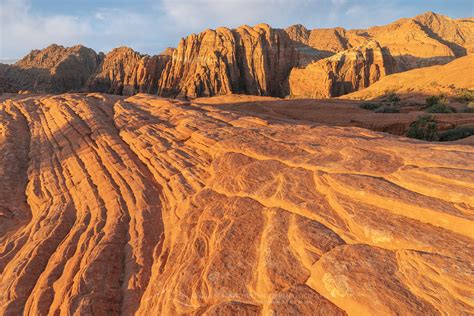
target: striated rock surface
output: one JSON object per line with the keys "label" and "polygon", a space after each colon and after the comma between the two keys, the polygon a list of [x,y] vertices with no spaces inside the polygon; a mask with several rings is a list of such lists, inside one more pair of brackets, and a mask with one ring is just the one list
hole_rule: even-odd
{"label": "striated rock surface", "polygon": [[140,92],[155,94],[158,88],[158,81],[164,68],[169,60],[171,52],[167,51],[164,55],[149,56],[140,54],[127,47],[121,47],[113,50],[106,55],[98,73],[93,76],[88,83],[87,90],[122,95],[133,95]]}
{"label": "striated rock surface", "polygon": [[285,117],[268,119],[264,112],[248,115],[235,108],[223,108],[217,103],[172,101],[141,94],[128,98],[97,94],[66,94],[54,96],[20,96],[0,102],[0,315],[88,314],[107,315],[226,315],[235,314],[258,315],[350,315],[373,314],[402,315],[473,314],[474,310],[472,299],[474,285],[472,261],[474,230],[474,151],[472,146],[420,142],[356,128],[327,127]]}
{"label": "striated rock surface", "polygon": [[365,88],[377,81],[381,78],[393,72],[395,63],[391,55],[376,42],[373,41],[364,46],[350,49],[313,63],[303,68],[295,68],[291,71],[289,82],[291,95],[295,97],[324,98],[336,97]]}

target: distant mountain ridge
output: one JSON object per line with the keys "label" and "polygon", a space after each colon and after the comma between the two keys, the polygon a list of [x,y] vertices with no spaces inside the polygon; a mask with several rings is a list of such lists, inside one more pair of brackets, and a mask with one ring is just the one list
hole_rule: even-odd
{"label": "distant mountain ridge", "polygon": [[[0,65],[0,77],[5,91],[32,90],[45,92],[92,91],[124,95],[131,95],[142,92],[168,97],[198,97],[235,93],[283,97],[288,95],[301,96],[333,97],[360,90],[379,80],[382,76],[417,68],[442,64],[474,52],[474,18],[454,19],[430,12],[411,18],[404,18],[384,26],[378,26],[363,30],[347,30],[343,28],[320,29],[308,30],[302,25],[294,25],[284,29],[275,29],[266,24],[260,24],[254,27],[244,26],[234,29],[224,27],[191,35],[181,40],[176,48],[154,56],[143,55],[126,47],[117,48],[106,54],[99,53],[80,45],[68,48],[57,45],[52,45],[42,50],[35,50],[13,65]],[[374,52],[383,59],[375,62],[370,51]],[[304,74],[304,81],[297,80],[299,74]],[[335,64],[334,55],[340,56]],[[367,52],[366,46],[374,46]],[[290,73],[297,77],[291,78]]]}

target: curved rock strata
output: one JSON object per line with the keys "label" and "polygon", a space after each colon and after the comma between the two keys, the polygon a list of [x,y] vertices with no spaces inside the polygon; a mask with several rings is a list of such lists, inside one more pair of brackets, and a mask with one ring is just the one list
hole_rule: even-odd
{"label": "curved rock strata", "polygon": [[21,96],[0,102],[0,315],[93,314],[153,315],[190,314],[197,315],[248,314],[352,315],[369,314],[473,314],[473,268],[474,152],[472,146],[426,143],[360,129],[321,126],[302,121],[247,116],[218,106],[166,100],[144,95],[127,98],[96,94],[67,94],[55,96]]}

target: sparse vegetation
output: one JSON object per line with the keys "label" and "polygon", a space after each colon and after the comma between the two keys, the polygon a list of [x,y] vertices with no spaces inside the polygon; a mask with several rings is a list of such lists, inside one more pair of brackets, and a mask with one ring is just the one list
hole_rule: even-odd
{"label": "sparse vegetation", "polygon": [[455,110],[447,105],[450,103],[446,96],[442,95],[437,95],[439,96],[431,96],[427,98],[426,99],[426,112],[431,113],[451,113],[455,112]]}
{"label": "sparse vegetation", "polygon": [[406,134],[407,137],[419,139],[429,141],[453,141],[465,138],[474,135],[474,127],[458,127],[451,129],[443,131],[438,131],[438,126],[433,116],[429,115],[419,116],[418,119],[411,124]]}
{"label": "sparse vegetation", "polygon": [[385,106],[377,108],[374,112],[377,113],[400,113],[400,108],[397,106],[392,105],[388,106]]}
{"label": "sparse vegetation", "polygon": [[392,105],[394,105],[398,104],[401,100],[399,96],[395,93],[394,92],[390,92],[387,94],[386,101],[388,102]]}
{"label": "sparse vegetation", "polygon": [[445,104],[447,103],[447,100],[445,96],[443,95],[439,95],[437,96],[431,96],[426,98],[426,106],[429,107],[434,106],[434,105],[442,103]]}
{"label": "sparse vegetation", "polygon": [[399,96],[396,93],[387,91],[384,99],[380,102],[366,102],[359,105],[360,108],[373,111],[376,113],[400,113],[400,109],[399,105],[398,105],[401,100]]}
{"label": "sparse vegetation", "polygon": [[438,134],[439,140],[440,141],[452,141],[461,139],[474,135],[474,127],[457,127],[452,129],[441,132]]}
{"label": "sparse vegetation", "polygon": [[438,127],[436,122],[433,116],[429,115],[425,115],[419,117],[416,121],[411,124],[406,134],[407,137],[413,138],[430,141],[434,141],[438,140]]}
{"label": "sparse vegetation", "polygon": [[454,109],[444,104],[442,104],[438,103],[426,109],[426,112],[431,113],[451,113],[455,112]]}
{"label": "sparse vegetation", "polygon": [[361,103],[359,107],[363,109],[370,110],[374,110],[380,107],[381,105],[377,103]]}

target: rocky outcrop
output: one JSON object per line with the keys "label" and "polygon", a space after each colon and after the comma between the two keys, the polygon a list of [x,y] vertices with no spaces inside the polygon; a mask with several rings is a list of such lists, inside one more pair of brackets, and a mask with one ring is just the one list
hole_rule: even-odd
{"label": "rocky outcrop", "polygon": [[396,93],[403,97],[410,97],[415,98],[419,95],[423,101],[427,96],[444,94],[448,96],[458,94],[460,89],[474,90],[474,55],[468,55],[457,59],[445,65],[434,66],[411,70],[401,73],[394,74],[383,78],[379,81],[366,89],[349,94],[343,97],[349,99],[362,99],[360,100],[374,99],[385,96],[389,90]]}
{"label": "rocky outcrop", "polygon": [[52,45],[42,50],[34,50],[24,58],[13,65],[1,65],[0,70],[0,79],[4,82],[3,86],[9,86],[8,91],[29,90],[42,92],[93,91],[123,95],[132,95],[140,92],[153,93],[157,92],[159,78],[172,53],[172,49],[166,50],[163,54],[152,56],[142,55],[126,47],[117,48],[105,55],[101,53],[97,54],[91,49],[80,45],[68,48],[57,45]]}
{"label": "rocky outcrop", "polygon": [[325,98],[336,97],[362,89],[367,87],[381,78],[393,72],[394,68],[394,61],[390,54],[385,50],[376,42],[373,41],[362,47],[358,47],[347,50],[325,59],[320,60],[311,64],[304,68],[294,68],[291,72],[289,80],[290,89],[292,97]]}
{"label": "rocky outcrop", "polygon": [[274,29],[265,24],[261,24],[254,27],[244,26],[235,29],[219,28],[215,30],[208,30],[198,34],[194,34],[182,39],[172,57],[171,61],[167,66],[160,81],[158,94],[165,96],[181,96],[192,97],[236,93],[260,95],[285,96],[288,92],[287,78],[292,67],[298,65],[300,56],[309,52],[295,50],[294,42],[284,30]]}
{"label": "rocky outcrop", "polygon": [[121,47],[113,50],[107,54],[99,68],[100,70],[88,81],[87,90],[122,95],[133,95],[140,92],[155,94],[158,88],[158,81],[164,68],[169,60],[171,52],[166,52],[166,54],[153,56],[142,55],[127,47]]}
{"label": "rocky outcrop", "polygon": [[9,66],[4,66],[0,74],[8,84],[16,90],[30,90],[50,92],[55,92],[78,91],[82,90],[91,76],[97,69],[101,63],[102,55],[98,54],[93,50],[80,45],[67,48],[57,45],[51,45],[42,50],[35,50],[13,65]]}
{"label": "rocky outcrop", "polygon": [[413,18],[404,18],[384,26],[371,27],[365,30],[347,30],[343,28],[320,29],[308,30],[300,25],[296,25],[286,29],[293,39],[303,42],[310,47],[323,51],[337,53],[352,48],[365,45],[370,41],[376,40],[382,47],[387,49],[397,62],[395,71],[399,72],[415,68],[447,63],[455,58],[463,56],[474,51],[474,19],[453,19],[430,11]]}
{"label": "rocky outcrop", "polygon": [[316,49],[320,51],[325,52],[330,55],[341,51],[346,50],[350,47],[346,38],[346,33],[345,29],[339,27],[337,28],[321,29],[307,30],[303,25],[297,24],[299,25],[294,25],[286,29],[286,31],[293,40],[300,42],[308,46]]}
{"label": "rocky outcrop", "polygon": [[[168,97],[190,97],[209,96],[235,93],[283,97],[290,94],[288,80],[291,70],[296,67],[300,68],[330,56],[369,45],[373,41],[378,42],[386,55],[390,54],[394,61],[389,72],[400,72],[416,68],[446,63],[474,51],[474,19],[455,19],[429,12],[413,18],[399,20],[388,25],[375,27],[364,30],[347,30],[340,28],[307,30],[303,25],[294,25],[284,30],[272,28],[264,23],[253,27],[243,26],[236,29],[220,28],[191,35],[181,40],[175,51],[153,56],[142,55],[128,48],[118,48],[106,55],[97,54],[90,49],[80,46],[69,48],[53,45],[42,51],[35,51],[13,66],[0,67],[0,74],[13,90],[32,90],[54,92],[85,90],[130,95],[140,92],[145,92]],[[340,84],[331,94],[323,91],[315,95],[337,95],[365,87],[384,74],[384,69],[374,70],[370,78],[350,78],[347,84]],[[318,81],[328,80],[314,69],[312,78]],[[347,75],[335,69],[335,80],[344,79]],[[307,83],[302,85],[322,84],[326,87],[328,82]],[[327,64],[326,68],[330,71],[331,66]]]}
{"label": "rocky outcrop", "polygon": [[266,119],[263,113],[252,115],[199,102],[170,101],[143,94],[128,98],[96,94],[67,94],[54,96],[17,96],[0,104],[0,315],[86,314],[103,315],[228,315],[232,314],[333,315],[400,315],[423,314],[469,315],[474,312],[470,291],[474,287],[472,259],[473,248],[474,154],[471,146],[421,142],[355,128],[337,128],[284,118]]}

